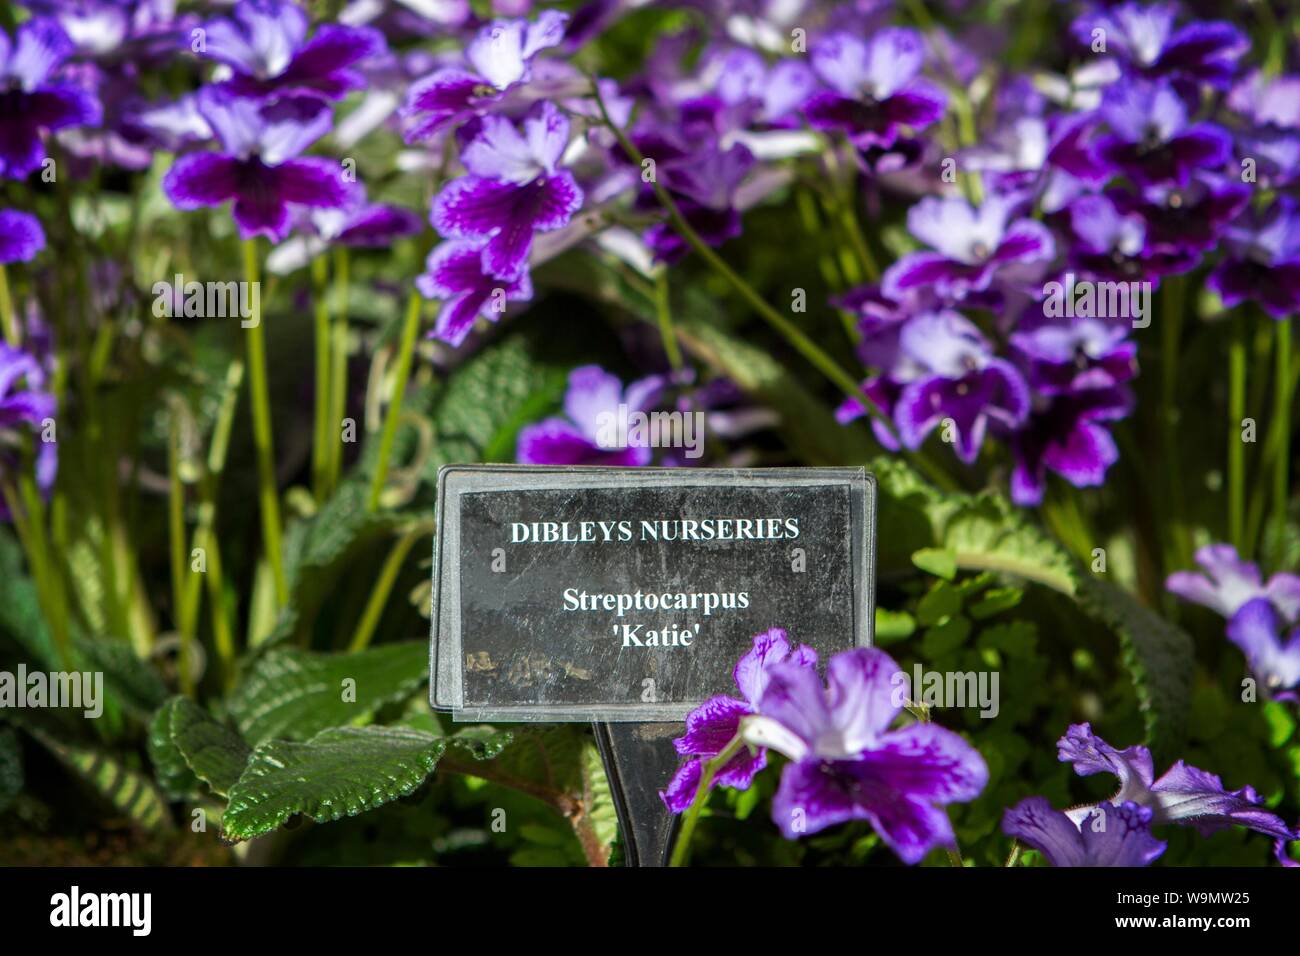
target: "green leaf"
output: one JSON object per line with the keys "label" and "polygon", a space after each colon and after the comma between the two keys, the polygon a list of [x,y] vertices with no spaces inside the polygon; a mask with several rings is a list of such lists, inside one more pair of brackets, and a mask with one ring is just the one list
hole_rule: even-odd
{"label": "green leaf", "polygon": [[[263,656],[233,694],[228,705],[243,736],[253,745],[275,737],[301,741],[325,729],[369,720],[380,707],[400,700],[428,679],[428,646],[422,642],[402,642],[381,645],[356,653],[321,653],[290,649],[274,649]],[[354,699],[345,700],[344,680],[353,680]]]}
{"label": "green leaf", "polygon": [[971,621],[963,615],[957,613],[941,623],[927,629],[922,640],[922,653],[930,660],[934,660],[960,647],[971,633]]}
{"label": "green leaf", "polygon": [[893,611],[877,606],[875,613],[874,639],[878,645],[887,645],[904,640],[915,632],[916,622],[910,613],[903,611]]}
{"label": "green leaf", "polygon": [[164,794],[170,799],[179,800],[196,793],[199,788],[199,781],[190,768],[183,755],[173,741],[171,730],[171,701],[156,712],[150,723],[147,745],[149,756],[154,769],[154,777]]}
{"label": "green leaf", "polygon": [[601,859],[608,861],[618,834],[618,824],[615,803],[599,752],[594,742],[588,742],[583,748],[583,777],[584,785],[582,806],[585,822],[600,847]]}
{"label": "green leaf", "polygon": [[197,704],[185,697],[175,697],[161,710],[168,718],[170,739],[193,774],[219,795],[227,795],[239,778],[248,762],[250,747],[239,734],[219,722]]}
{"label": "green leaf", "polygon": [[1016,587],[1004,587],[991,589],[979,600],[972,604],[969,609],[972,616],[978,620],[983,620],[1015,607],[1019,604],[1023,596],[1023,589]]}
{"label": "green leaf", "polygon": [[1175,759],[1186,732],[1194,671],[1194,646],[1186,633],[1140,603],[1126,591],[1097,579],[1083,578],[1081,584],[1082,607],[1119,634],[1125,664],[1134,683],[1147,732],[1147,740],[1159,763]]}
{"label": "green leaf", "polygon": [[7,527],[0,525],[0,630],[11,636],[30,655],[33,662],[52,669],[61,666],[40,607],[35,586],[27,575],[21,547]]}
{"label": "green leaf", "polygon": [[315,619],[324,600],[333,590],[350,558],[369,545],[389,534],[404,519],[390,511],[370,512],[367,507],[368,485],[364,479],[352,478],[344,482],[320,510],[306,521],[293,525],[286,535],[286,568],[290,589],[290,603],[282,610],[273,630],[261,644],[276,645],[298,637]]}
{"label": "green leaf", "polygon": [[138,826],[149,831],[166,831],[172,828],[165,801],[158,789],[144,776],[128,767],[116,756],[88,747],[62,743],[42,731],[33,731],[33,735],[61,762],[89,784],[116,808]]}
{"label": "green leaf", "polygon": [[327,822],[362,813],[413,792],[430,774],[448,746],[445,739],[406,727],[329,728],[306,742],[275,740],[258,745],[233,789],[222,821],[223,837],[234,842],[260,836],[301,814],[317,822]]}
{"label": "green leaf", "polygon": [[7,810],[23,789],[24,780],[20,742],[14,730],[6,726],[0,726],[0,814]]}
{"label": "green leaf", "polygon": [[[879,540],[905,540],[913,547],[939,547],[952,552],[960,569],[1003,574],[1038,583],[1077,600],[1084,610],[1119,635],[1124,658],[1145,721],[1148,745],[1162,758],[1173,759],[1184,738],[1191,700],[1193,645],[1187,634],[1138,602],[1130,593],[1091,576],[1050,536],[1001,496],[990,492],[978,495],[944,493],[930,486],[906,464],[893,458],[880,458],[871,465],[881,494]],[[882,544],[881,564],[886,561]]]}
{"label": "green leaf", "polygon": [[934,625],[960,612],[963,604],[961,593],[958,589],[943,581],[936,583],[918,603],[916,611],[917,621],[923,626]]}
{"label": "green leaf", "polygon": [[957,564],[955,555],[947,549],[932,548],[924,548],[916,551],[912,554],[912,561],[919,569],[948,581],[953,579],[957,570]]}

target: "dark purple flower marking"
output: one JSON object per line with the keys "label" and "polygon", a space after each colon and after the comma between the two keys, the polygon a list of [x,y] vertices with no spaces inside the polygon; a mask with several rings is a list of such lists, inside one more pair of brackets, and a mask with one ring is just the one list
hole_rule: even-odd
{"label": "dark purple flower marking", "polygon": [[558,45],[564,37],[568,14],[547,9],[533,22],[522,20],[498,20],[484,26],[464,52],[471,69],[448,67],[438,70],[410,87],[402,113],[413,121],[404,134],[408,143],[426,139],[441,129],[481,114],[512,88],[530,79],[532,59],[542,50]]}
{"label": "dark purple flower marking", "polygon": [[1010,278],[1033,267],[1040,267],[1056,256],[1053,235],[1042,223],[1026,218],[1009,221],[1014,201],[1004,197],[991,197],[977,210],[961,199],[926,196],[908,211],[908,231],[936,251],[908,253],[886,270],[882,282],[883,292],[897,301],[913,290],[932,287],[938,295],[948,299],[961,299],[971,293],[987,290],[999,272]]}
{"label": "dark purple flower marking", "polygon": [[1257,565],[1240,557],[1231,544],[1213,544],[1198,548],[1194,557],[1202,572],[1181,571],[1171,574],[1166,581],[1166,589],[1186,600],[1208,607],[1229,620],[1247,603],[1265,597],[1289,624],[1300,620],[1300,576],[1286,572],[1275,573],[1265,584]]}
{"label": "dark purple flower marking", "polygon": [[[1090,724],[1070,725],[1065,736],[1058,741],[1059,759],[1072,764],[1079,775],[1086,776],[1104,772],[1113,774],[1119,779],[1120,789],[1110,802],[1116,804],[1130,801],[1153,811],[1152,825],[1175,823],[1193,826],[1204,836],[1228,826],[1239,825],[1279,838],[1293,838],[1291,829],[1277,816],[1259,808],[1263,801],[1250,786],[1234,791],[1226,791],[1219,777],[1178,761],[1159,779],[1154,779],[1151,753],[1140,744],[1120,751],[1092,733]],[[1092,808],[1086,806],[1068,812],[1076,822],[1087,817]]]}
{"label": "dark purple flower marking", "polygon": [[1150,832],[1153,810],[1130,802],[1119,803],[1104,802],[1091,809],[1089,816],[1077,824],[1064,812],[1053,809],[1045,797],[1028,797],[1005,812],[1002,823],[1004,833],[1037,850],[1055,867],[1137,867],[1149,865],[1165,851],[1167,843],[1156,839]]}
{"label": "dark purple flower marking", "polygon": [[[718,246],[741,233],[741,218],[736,205],[736,191],[754,165],[754,157],[747,147],[737,143],[725,150],[710,144],[703,148],[669,157],[663,162],[656,161],[659,180],[673,196],[679,211],[704,242],[711,246]],[[685,254],[688,248],[686,241],[669,222],[663,222],[648,228],[643,236],[658,262],[675,262]],[[658,201],[648,183],[638,197],[639,208],[658,209]]]}
{"label": "dark purple flower marking", "polygon": [[482,262],[482,244],[467,240],[446,240],[430,252],[425,272],[416,279],[417,289],[427,298],[441,300],[442,307],[431,335],[456,347],[463,342],[480,315],[494,322],[503,314],[506,301],[529,301],[533,295],[530,275],[526,268],[513,280],[503,280],[484,272]]}
{"label": "dark purple flower marking", "polygon": [[1030,408],[1028,389],[1018,371],[1009,363],[994,356],[988,343],[973,324],[955,312],[945,311],[920,315],[905,324],[900,336],[900,353],[919,370],[903,387],[893,413],[901,441],[907,448],[918,449],[931,430],[951,418],[956,453],[963,462],[972,463],[977,457],[990,420],[1012,429],[1022,424]]}
{"label": "dark purple flower marking", "polygon": [[353,68],[359,63],[383,52],[387,45],[378,30],[324,23],[307,39],[308,13],[289,0],[241,0],[235,5],[232,17],[213,20],[204,25],[199,54],[228,66],[234,75],[219,85],[235,95],[249,97],[293,94],[314,95],[335,100],[364,85],[363,76]]}
{"label": "dark purple flower marking", "polygon": [[1168,182],[1185,187],[1196,170],[1219,170],[1231,156],[1232,141],[1227,131],[1212,123],[1190,123],[1186,105],[1170,85],[1138,82],[1124,82],[1111,87],[1106,93],[1099,113],[1111,131],[1096,142],[1097,155],[1116,170],[1140,184]]}
{"label": "dark purple flower marking", "polygon": [[1253,674],[1267,688],[1273,699],[1300,701],[1300,625],[1284,635],[1281,619],[1272,601],[1267,598],[1257,597],[1246,602],[1231,618],[1227,627],[1227,637],[1241,649]]}
{"label": "dark purple flower marking", "polygon": [[1149,186],[1137,192],[1124,189],[1109,190],[1107,195],[1121,215],[1138,214],[1146,224],[1145,247],[1141,257],[1159,274],[1176,274],[1190,270],[1197,264],[1201,255],[1216,246],[1227,224],[1245,208],[1251,197],[1249,186],[1210,174],[1199,174],[1185,188],[1166,184]]}
{"label": "dark purple flower marking", "polygon": [[1038,393],[1049,396],[1088,389],[1109,388],[1126,382],[1136,374],[1137,345],[1128,339],[1129,325],[1085,316],[1065,322],[1046,321],[1032,329],[1012,333],[1009,338],[1014,353],[1026,369],[1028,383]]}
{"label": "dark purple flower marking", "polygon": [[785,663],[772,668],[756,716],[746,722],[742,732],[749,743],[778,750],[790,759],[772,804],[773,818],[788,840],[851,820],[866,820],[905,863],[917,863],[934,847],[953,844],[953,831],[943,805],[975,798],[988,782],[988,769],[980,754],[956,733],[930,723],[917,723],[894,730],[888,729],[902,709],[897,699],[900,669],[886,653],[874,648],[860,648],[835,655],[828,664],[826,688],[813,669]]}
{"label": "dark purple flower marking", "polygon": [[1207,284],[1218,293],[1225,307],[1232,307],[1246,300],[1254,300],[1275,319],[1286,319],[1300,310],[1300,213],[1291,197],[1279,196],[1263,213],[1252,213],[1224,228],[1224,238],[1228,253],[1207,279]]}
{"label": "dark purple flower marking", "polygon": [[947,98],[941,90],[918,77],[924,62],[924,40],[918,32],[903,28],[885,28],[865,41],[849,33],[833,33],[813,45],[810,58],[812,69],[832,89],[813,95],[803,106],[810,125],[817,129],[843,132],[854,145],[862,149],[893,146],[902,127],[922,129],[942,118]]}
{"label": "dark purple flower marking", "polygon": [[630,383],[625,390],[617,377],[594,365],[574,369],[570,374],[564,405],[565,418],[555,417],[521,429],[518,439],[516,457],[520,463],[539,464],[644,466],[650,462],[653,449],[642,446],[617,446],[602,440],[602,415],[617,415],[619,405],[626,405],[629,411],[646,411],[657,403],[665,384],[663,377],[653,376]]}
{"label": "dark purple flower marking", "polygon": [[291,210],[296,207],[339,208],[346,206],[351,195],[338,162],[324,157],[299,157],[300,153],[328,130],[331,122],[330,109],[323,101],[311,96],[286,97],[267,103],[241,98],[212,86],[198,93],[199,109],[221,143],[222,151],[192,153],[178,158],[164,178],[163,189],[176,207],[187,210],[233,202],[232,215],[242,238],[264,235],[277,242],[286,237],[291,225]]}
{"label": "dark purple flower marking", "polygon": [[72,50],[72,45],[61,27],[53,20],[37,18],[18,27],[13,41],[0,30],[0,176],[23,179],[40,166],[47,156],[41,134],[72,127],[98,125],[102,114],[99,102],[92,94],[73,84],[52,81],[52,77]]}
{"label": "dark purple flower marking", "polygon": [[1094,487],[1103,484],[1107,470],[1120,457],[1114,440],[1102,423],[1123,418],[1131,412],[1134,403],[1131,394],[1126,388],[1094,388],[1057,394],[1031,413],[1025,423],[1009,440],[1015,462],[1010,485],[1011,499],[1020,506],[1040,505],[1045,491],[1047,472],[1054,472],[1076,487]]}
{"label": "dark purple flower marking", "polygon": [[[674,745],[680,755],[687,757],[660,795],[672,813],[681,813],[690,807],[698,790],[703,764],[722,752],[739,733],[741,720],[757,712],[758,703],[767,689],[770,671],[778,664],[787,662],[794,666],[813,669],[817,661],[816,653],[804,644],[792,649],[785,630],[775,628],[753,638],[753,646],[736,664],[732,674],[741,698],[720,695],[711,698],[687,716],[685,736],[675,739]],[[757,774],[766,766],[767,756],[764,747],[742,749],[715,774],[711,786],[721,785],[743,790],[748,788]]]}
{"label": "dark purple flower marking", "polygon": [[32,215],[17,210],[0,210],[0,265],[16,262],[31,261],[45,246],[45,236],[39,221]]}
{"label": "dark purple flower marking", "polygon": [[1194,22],[1174,29],[1177,6],[1171,3],[1144,4],[1126,3],[1107,9],[1101,9],[1078,18],[1070,29],[1079,43],[1092,50],[1095,31],[1103,31],[1106,45],[1105,55],[1117,58],[1127,74],[1151,78],[1165,77],[1210,84],[1218,88],[1226,88],[1236,72],[1238,60],[1250,47],[1248,38],[1236,27],[1226,22]]}
{"label": "dark purple flower marking", "polygon": [[535,232],[548,232],[565,226],[583,202],[583,193],[571,173],[557,167],[569,138],[570,121],[548,100],[537,104],[523,120],[521,130],[503,116],[485,116],[475,137],[462,151],[461,159],[470,174],[450,182],[433,201],[431,221],[443,236],[483,241],[483,268],[494,276],[512,280],[524,270]]}
{"label": "dark purple flower marking", "polygon": [[1093,193],[1079,196],[1070,202],[1066,211],[1073,241],[1067,244],[1070,266],[1103,280],[1122,281],[1138,281],[1159,273],[1161,266],[1167,264],[1160,256],[1146,258],[1146,221],[1136,212],[1121,214],[1110,198],[1103,194]]}

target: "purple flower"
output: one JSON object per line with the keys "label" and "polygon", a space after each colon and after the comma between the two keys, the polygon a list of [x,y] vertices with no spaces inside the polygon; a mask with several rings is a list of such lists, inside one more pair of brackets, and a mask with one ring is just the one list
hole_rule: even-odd
{"label": "purple flower", "polygon": [[[1030,330],[1013,332],[1008,340],[1028,371],[1027,377],[1032,389],[1044,395],[1053,395],[1093,388],[1109,388],[1127,381],[1136,373],[1137,345],[1127,338],[1130,326],[1093,318],[1077,318],[1066,323],[1051,321],[1045,322]],[[1067,285],[1066,296],[1072,294]]]}
{"label": "purple flower", "polygon": [[1066,813],[1053,809],[1045,797],[1028,797],[1005,812],[1002,823],[1004,833],[1037,850],[1055,867],[1146,867],[1164,852],[1168,843],[1155,839],[1149,830],[1154,811],[1131,802],[1099,804],[1077,825]]}
{"label": "purple flower", "polygon": [[525,268],[535,231],[547,232],[563,227],[581,206],[584,195],[571,173],[557,166],[569,139],[570,121],[548,100],[537,104],[522,121],[522,132],[506,117],[485,116],[475,138],[462,150],[461,158],[469,174],[447,184],[433,202],[431,221],[444,237],[482,240],[483,269],[495,277],[514,280]]}
{"label": "purple flower", "polygon": [[1144,4],[1128,3],[1085,15],[1075,21],[1071,29],[1078,42],[1091,50],[1095,31],[1102,31],[1106,44],[1105,56],[1118,58],[1127,74],[1152,78],[1165,77],[1207,83],[1225,89],[1235,73],[1238,59],[1250,48],[1249,39],[1233,25],[1223,22],[1189,23],[1175,31],[1174,24],[1177,8],[1173,3]]}
{"label": "purple flower", "polygon": [[46,157],[42,133],[83,125],[97,125],[101,119],[101,105],[93,95],[72,84],[50,81],[71,50],[71,42],[55,21],[38,17],[20,26],[12,42],[7,34],[0,30],[0,176],[23,179],[40,166]]}
{"label": "purple flower", "polygon": [[[39,439],[45,420],[55,415],[57,404],[53,395],[45,390],[46,374],[40,363],[30,353],[0,342],[0,471],[8,475],[24,465],[16,450],[22,448],[29,436],[34,442],[36,479],[38,488],[44,493],[53,485],[57,470],[57,444]],[[8,517],[9,513],[4,501],[0,499],[0,517]]]}
{"label": "purple flower", "polygon": [[297,207],[343,208],[351,198],[339,162],[323,157],[296,157],[330,128],[331,116],[327,104],[311,96],[286,97],[267,103],[236,97],[215,87],[206,87],[198,93],[199,109],[221,143],[222,151],[192,153],[177,159],[164,178],[162,187],[175,206],[184,210],[220,205],[233,200],[233,217],[242,238],[264,235],[277,242],[286,236],[291,226],[291,210]]}
{"label": "purple flower", "polygon": [[382,35],[377,30],[326,23],[319,26],[311,38],[307,40],[308,16],[302,8],[287,0],[242,0],[234,6],[233,17],[214,20],[204,24],[199,54],[229,67],[235,75],[219,84],[234,95],[257,98],[284,94],[313,95],[335,100],[364,85],[363,77],[353,67],[360,62],[383,52],[386,46]]}
{"label": "purple flower", "polygon": [[46,242],[43,230],[38,220],[32,215],[17,210],[0,210],[0,266],[10,263],[31,261],[45,246]]}
{"label": "purple flower", "polygon": [[1284,319],[1300,310],[1300,213],[1291,197],[1281,196],[1261,214],[1248,214],[1244,222],[1235,223],[1225,228],[1224,237],[1228,253],[1207,279],[1207,285],[1218,293],[1225,307],[1232,307],[1248,299],[1256,301],[1275,319]]}
{"label": "purple flower", "polygon": [[[1110,802],[1116,804],[1130,801],[1153,811],[1151,825],[1170,823],[1191,824],[1204,836],[1231,825],[1239,825],[1279,838],[1291,838],[1292,831],[1279,817],[1260,808],[1261,798],[1249,785],[1236,791],[1226,791],[1219,777],[1178,761],[1159,779],[1154,779],[1152,758],[1148,748],[1138,745],[1119,751],[1092,733],[1089,723],[1070,726],[1058,743],[1059,761],[1072,763],[1077,774],[1087,776],[1105,772],[1119,777],[1120,789]],[[1077,822],[1087,817],[1092,808],[1086,806],[1069,811],[1070,818]]]}
{"label": "purple flower", "polygon": [[429,335],[457,346],[461,344],[480,315],[494,322],[503,313],[506,301],[529,301],[533,293],[529,271],[525,268],[515,279],[503,280],[485,272],[483,266],[482,243],[466,240],[447,240],[430,252],[424,273],[416,279],[417,288],[426,298],[442,300],[442,307],[435,326]]}
{"label": "purple flower", "polygon": [[1140,184],[1171,182],[1185,187],[1194,171],[1202,169],[1214,170],[1222,167],[1231,155],[1231,138],[1225,130],[1211,123],[1190,123],[1186,105],[1169,84],[1126,82],[1111,87],[1106,92],[1100,112],[1110,128],[1110,134],[1100,138],[1096,144],[1097,155],[1116,170]]}
{"label": "purple flower", "polygon": [[1246,602],[1231,618],[1227,627],[1227,637],[1241,649],[1253,674],[1264,684],[1273,698],[1281,700],[1300,701],[1300,626],[1296,626],[1283,638],[1282,623],[1272,601],[1267,598],[1257,597]]}
{"label": "purple flower", "polygon": [[834,655],[827,668],[827,687],[823,687],[814,669],[787,664],[774,667],[758,706],[759,716],[747,720],[743,729],[747,742],[777,750],[789,758],[773,801],[773,818],[788,840],[854,819],[868,820],[885,843],[906,863],[917,863],[934,847],[952,844],[954,837],[944,804],[975,799],[988,781],[988,769],[980,754],[956,733],[930,723],[916,723],[894,730],[888,729],[902,708],[895,702],[900,668],[886,653],[874,648],[859,648]]}
{"label": "purple flower", "polygon": [[408,92],[402,115],[417,118],[404,134],[408,143],[427,138],[442,128],[480,114],[503,97],[507,90],[530,79],[532,59],[543,49],[556,46],[564,37],[568,14],[548,9],[540,13],[535,23],[524,20],[497,20],[483,27],[465,51],[471,70],[454,67],[443,68],[414,84]]}
{"label": "purple flower", "polygon": [[[656,158],[656,171],[662,185],[672,194],[679,211],[704,242],[711,246],[718,246],[741,233],[741,218],[736,206],[736,194],[742,181],[754,166],[754,157],[746,146],[735,144],[724,150],[710,141],[697,150],[684,150]],[[685,254],[688,248],[686,241],[669,222],[661,222],[647,229],[644,238],[658,262],[675,262]],[[638,197],[638,207],[647,210],[658,209],[659,205],[652,186],[646,184]],[[644,154],[655,159],[654,148]]]}
{"label": "purple flower", "polygon": [[1252,196],[1249,186],[1213,174],[1197,175],[1185,188],[1169,184],[1152,185],[1135,192],[1125,189],[1110,190],[1107,194],[1121,215],[1138,214],[1146,224],[1145,245],[1141,258],[1159,274],[1177,274],[1193,268],[1201,255],[1217,245],[1226,226],[1244,209]]}
{"label": "purple flower", "polygon": [[[680,755],[688,757],[659,796],[673,813],[681,813],[690,807],[698,790],[703,764],[723,751],[739,733],[741,720],[757,712],[758,703],[767,688],[771,669],[784,661],[796,667],[813,669],[818,661],[815,651],[803,644],[792,650],[784,629],[775,628],[753,638],[753,646],[735,665],[733,677],[741,698],[718,694],[687,715],[685,735],[675,740],[674,745]],[[766,765],[766,749],[743,749],[715,774],[712,784],[747,790],[754,778]]]}
{"label": "purple flower", "polygon": [[1085,194],[1074,199],[1068,206],[1067,212],[1072,241],[1068,245],[1070,265],[1090,275],[1113,281],[1137,281],[1160,272],[1164,263],[1160,257],[1146,258],[1146,221],[1136,212],[1121,214],[1112,200],[1103,194]]}
{"label": "purple flower", "polygon": [[1022,378],[1011,364],[994,356],[986,340],[971,322],[953,311],[927,313],[910,320],[900,333],[900,352],[922,371],[904,385],[893,412],[902,443],[910,449],[918,449],[930,432],[947,418],[952,420],[956,453],[964,463],[972,463],[977,457],[990,420],[1013,429],[1023,422],[1030,409],[1029,392]]}
{"label": "purple flower", "polygon": [[916,237],[937,251],[909,253],[901,258],[885,272],[882,283],[883,292],[892,299],[902,299],[908,291],[932,286],[938,295],[951,299],[962,299],[970,293],[988,289],[994,278],[1004,271],[1011,275],[1029,266],[1046,264],[1055,256],[1055,245],[1051,232],[1039,222],[1025,218],[1009,222],[1013,202],[1003,197],[991,197],[977,210],[961,199],[926,196],[908,211],[908,230]]}
{"label": "purple flower", "polygon": [[520,430],[516,457],[520,463],[541,464],[643,466],[651,461],[651,448],[637,445],[620,445],[605,426],[606,416],[616,419],[621,404],[630,412],[648,410],[658,401],[665,383],[660,376],[652,376],[630,383],[625,390],[617,377],[594,365],[576,368],[570,373],[567,392],[564,399],[565,418],[553,417]]}
{"label": "purple flower", "polygon": [[1181,571],[1171,574],[1166,581],[1166,589],[1186,600],[1206,606],[1229,620],[1247,603],[1258,598],[1267,598],[1289,624],[1300,620],[1300,576],[1285,572],[1277,572],[1264,583],[1257,565],[1241,558],[1231,544],[1213,544],[1199,548],[1194,556],[1203,573]]}
{"label": "purple flower", "polygon": [[1032,412],[1023,426],[1010,437],[1010,444],[1015,462],[1010,484],[1011,499],[1020,506],[1040,505],[1045,491],[1047,472],[1054,472],[1076,487],[1094,487],[1103,484],[1107,470],[1120,456],[1113,438],[1101,423],[1122,418],[1131,412],[1133,404],[1132,394],[1125,388],[1095,388],[1057,395]]}
{"label": "purple flower", "polygon": [[818,129],[844,132],[850,141],[859,148],[891,147],[897,139],[900,127],[923,128],[941,119],[947,100],[941,90],[917,78],[924,62],[924,40],[918,32],[902,28],[885,28],[864,41],[849,33],[835,33],[814,44],[810,58],[812,69],[832,90],[812,95],[804,107],[810,125]]}

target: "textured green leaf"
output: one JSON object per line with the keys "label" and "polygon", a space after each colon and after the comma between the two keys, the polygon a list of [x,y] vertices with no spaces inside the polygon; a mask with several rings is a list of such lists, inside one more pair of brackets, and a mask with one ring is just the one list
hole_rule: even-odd
{"label": "textured green leaf", "polygon": [[597,747],[593,740],[583,747],[583,802],[584,825],[588,826],[599,845],[602,859],[608,861],[618,833],[617,813],[609,782]]}
{"label": "textured green leaf", "polygon": [[226,795],[235,784],[248,762],[250,747],[238,733],[218,721],[197,704],[185,697],[174,697],[161,711],[167,716],[171,740],[193,774],[219,795]]}
{"label": "textured green leaf", "polygon": [[1123,654],[1145,721],[1148,745],[1162,757],[1175,757],[1185,733],[1191,698],[1193,645],[1185,632],[1142,605],[1128,592],[1099,580],[1082,568],[1060,545],[999,494],[948,494],[931,487],[904,463],[894,459],[879,459],[872,465],[881,493],[879,538],[883,542],[906,538],[909,547],[942,547],[954,553],[958,568],[1009,575],[1047,586],[1078,601],[1083,610],[1119,635]]}
{"label": "textured green leaf", "polygon": [[246,840],[264,834],[300,814],[323,823],[364,812],[415,791],[432,771],[447,747],[445,739],[406,727],[331,728],[304,742],[275,740],[262,743],[255,749],[244,772],[231,790],[229,803],[222,820],[223,836],[229,840]]}
{"label": "textured green leaf", "polygon": [[0,814],[7,810],[22,790],[24,781],[20,742],[17,735],[10,727],[0,726]]}
{"label": "textured green leaf", "polygon": [[66,766],[87,782],[116,808],[141,828],[152,831],[165,831],[173,828],[162,793],[146,777],[129,768],[116,756],[88,747],[62,743],[41,732],[35,732],[34,736]]}
{"label": "textured green leaf", "polygon": [[150,723],[147,744],[150,761],[154,769],[154,777],[163,793],[170,799],[179,800],[196,793],[199,788],[199,782],[172,738],[171,727],[172,702],[170,701],[155,713]]}
{"label": "textured green leaf", "polygon": [[[320,653],[289,649],[270,650],[257,663],[229,700],[229,707],[244,738],[254,745],[272,738],[303,740],[326,728],[347,725],[370,718],[383,705],[400,700],[428,679],[428,647],[423,642],[402,642],[374,647],[358,653]],[[355,700],[344,700],[344,680],[354,680]]]}
{"label": "textured green leaf", "polygon": [[1149,743],[1159,763],[1163,764],[1176,758],[1186,731],[1193,679],[1194,646],[1186,633],[1137,601],[1132,595],[1120,588],[1094,578],[1083,578],[1081,582],[1081,600],[1083,608],[1118,634],[1123,648],[1124,661],[1137,690]]}
{"label": "textured green leaf", "polygon": [[286,535],[286,573],[289,579],[290,601],[282,610],[270,635],[263,641],[263,645],[277,645],[298,636],[302,629],[314,621],[321,604],[335,586],[350,557],[389,533],[402,520],[400,516],[386,511],[372,512],[367,509],[368,482],[354,478],[344,482],[320,510],[306,521],[293,525]]}

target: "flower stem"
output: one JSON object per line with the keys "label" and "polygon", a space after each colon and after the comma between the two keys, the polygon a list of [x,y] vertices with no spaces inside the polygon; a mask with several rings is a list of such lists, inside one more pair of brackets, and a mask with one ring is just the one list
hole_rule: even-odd
{"label": "flower stem", "polygon": [[391,592],[406,558],[415,542],[430,531],[425,527],[418,527],[408,532],[396,542],[384,563],[348,649],[350,653],[367,649],[380,620]]}
{"label": "flower stem", "polygon": [[[288,602],[287,580],[284,572],[278,495],[276,485],[269,391],[267,376],[264,330],[260,295],[258,311],[248,329],[247,346],[251,407],[258,468],[259,496],[265,552],[272,572],[277,608]],[[245,239],[242,244],[245,281],[252,287],[259,283],[259,262],[255,239]]]}
{"label": "flower stem", "polygon": [[191,698],[195,695],[192,668],[194,634],[193,630],[194,616],[189,612],[184,583],[185,553],[184,490],[180,474],[180,431],[179,412],[174,408],[169,420],[168,449],[168,475],[169,483],[168,506],[170,557],[173,611],[180,641],[178,663],[179,682],[183,693]]}
{"label": "flower stem", "polygon": [[1244,316],[1239,316],[1233,324],[1232,336],[1229,348],[1229,409],[1228,456],[1229,540],[1240,553],[1244,554],[1245,510],[1244,488],[1245,484],[1245,447],[1242,440],[1241,429],[1246,407],[1246,343],[1247,323]]}
{"label": "flower stem", "polygon": [[674,867],[684,867],[689,862],[690,846],[700,813],[707,801],[711,785],[716,773],[730,761],[746,744],[738,733],[720,753],[703,764],[699,783],[694,797],[690,806],[683,815],[680,831],[673,848],[669,866]]}
{"label": "flower stem", "polygon": [[0,263],[0,325],[2,329],[5,342],[16,349],[21,346],[21,334],[13,309],[13,303],[9,287],[5,266]]}
{"label": "flower stem", "polygon": [[422,298],[419,292],[413,290],[409,298],[400,343],[397,365],[394,372],[393,389],[386,414],[368,502],[369,511],[374,511],[378,509],[382,492],[386,482],[392,451],[400,419],[404,393],[407,386],[420,320]]}
{"label": "flower stem", "polygon": [[[676,230],[700,257],[735,289],[747,303],[796,349],[800,354],[848,396],[859,402],[869,415],[877,419],[896,440],[899,436],[895,424],[864,391],[856,381],[796,325],[770,305],[699,236],[686,220],[669,193],[656,178],[652,182],[652,188]],[[605,124],[615,136],[624,152],[639,166],[643,163],[642,155],[610,117],[596,83],[593,77],[591,81],[592,94]],[[951,490],[955,483],[941,470],[917,453],[904,453],[906,457],[923,470],[940,485]]]}
{"label": "flower stem", "polygon": [[348,306],[350,277],[348,249],[340,245],[334,252],[336,314],[333,329],[333,351],[330,389],[331,417],[334,434],[329,437],[329,469],[327,487],[331,494],[337,486],[342,470],[343,447],[342,436],[342,423],[346,412],[347,390]]}
{"label": "flower stem", "polygon": [[328,289],[328,262],[323,253],[313,260],[311,266],[315,298],[314,321],[315,357],[314,434],[312,454],[313,491],[318,504],[326,498],[330,433],[331,335],[327,295]]}
{"label": "flower stem", "polygon": [[664,349],[671,367],[675,371],[681,369],[683,362],[680,346],[677,341],[671,314],[667,266],[662,266],[655,276],[655,300],[658,325]]}
{"label": "flower stem", "polygon": [[1275,379],[1275,418],[1280,439],[1274,456],[1273,491],[1275,534],[1274,541],[1280,554],[1286,526],[1289,483],[1290,441],[1291,436],[1290,413],[1294,386],[1290,370],[1291,348],[1291,331],[1289,319],[1283,319],[1277,325],[1275,343],[1276,374]]}

